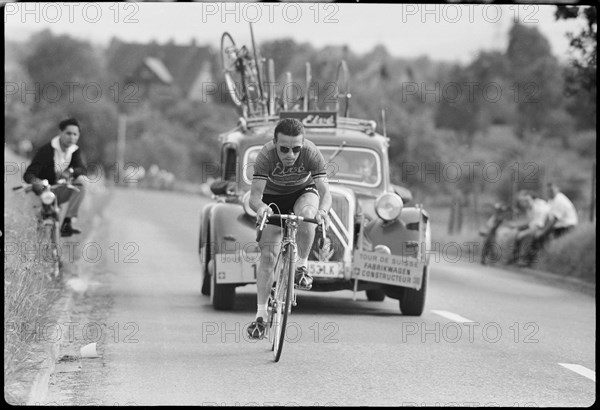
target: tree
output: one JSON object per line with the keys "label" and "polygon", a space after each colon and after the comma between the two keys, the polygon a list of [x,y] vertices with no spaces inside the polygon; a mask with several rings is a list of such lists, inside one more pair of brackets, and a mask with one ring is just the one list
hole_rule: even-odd
{"label": "tree", "polygon": [[552,55],[548,40],[534,27],[527,27],[517,22],[513,26],[509,33],[509,42],[506,54],[510,64],[511,78],[513,85],[514,98],[517,105],[517,119],[516,132],[520,139],[527,133],[537,133],[550,130],[551,126],[547,122],[551,118],[550,112],[563,107],[562,88],[563,82],[560,67],[556,58]]}
{"label": "tree", "polygon": [[506,122],[511,114],[510,105],[506,101],[508,97],[506,92],[509,66],[506,56],[499,52],[487,52],[481,51],[476,59],[466,67],[456,66],[452,69],[443,87],[442,98],[437,110],[435,118],[437,127],[455,130],[461,137],[462,143],[471,145],[477,132],[486,130],[494,122]]}
{"label": "tree", "polygon": [[34,111],[47,108],[48,104],[63,103],[67,101],[72,102],[75,94],[81,95],[84,89],[88,91],[91,98],[95,98],[98,89],[103,87],[103,77],[102,60],[99,54],[89,42],[77,40],[67,35],[54,36],[48,29],[33,35],[29,46],[32,50],[24,60],[24,65],[32,81],[28,88],[35,88],[42,98],[40,99],[41,103],[34,106]]}
{"label": "tree", "polygon": [[595,128],[596,108],[597,34],[597,11],[595,7],[565,6],[558,6],[555,15],[557,20],[574,18],[585,19],[587,25],[577,34],[570,32],[566,34],[570,42],[572,56],[569,69],[565,70],[566,90],[572,98],[568,108],[578,119],[578,124],[582,124],[585,128]]}

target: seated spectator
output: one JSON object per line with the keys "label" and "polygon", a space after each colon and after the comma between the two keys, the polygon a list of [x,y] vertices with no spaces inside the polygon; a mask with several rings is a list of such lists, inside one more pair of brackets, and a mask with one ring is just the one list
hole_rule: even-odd
{"label": "seated spectator", "polygon": [[549,238],[557,238],[572,230],[578,223],[578,217],[577,212],[572,202],[562,193],[557,185],[549,182],[547,186],[549,199],[548,201],[550,208],[549,212],[550,216],[543,229],[536,233],[536,237],[542,242]]}
{"label": "seated spectator", "polygon": [[[47,180],[50,185],[54,185],[59,179],[72,177],[79,186],[78,192],[69,189],[65,186],[60,186],[54,189],[58,204],[68,203],[65,217],[61,226],[61,237],[68,237],[82,232],[74,224],[77,218],[80,206],[86,194],[86,182],[84,178],[87,174],[87,170],[83,160],[80,148],[77,144],[80,136],[80,123],[74,118],[69,118],[59,122],[60,133],[38,149],[23,176],[24,181],[31,184],[34,192],[39,195],[43,192],[44,186],[42,181]],[[73,175],[70,175],[69,169],[73,169]]]}
{"label": "seated spectator", "polygon": [[[509,224],[518,230],[515,241],[512,260],[508,263],[515,263],[520,266],[531,266],[533,263],[541,246],[537,234],[543,230],[549,215],[549,205],[545,200],[538,198],[530,192],[525,190],[520,190],[517,196],[517,203],[519,207],[525,210],[527,222],[519,224]],[[524,261],[520,262],[520,256],[524,256]]]}

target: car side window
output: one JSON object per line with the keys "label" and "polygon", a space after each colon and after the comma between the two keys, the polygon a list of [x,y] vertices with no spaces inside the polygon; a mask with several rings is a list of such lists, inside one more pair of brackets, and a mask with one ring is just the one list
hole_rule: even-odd
{"label": "car side window", "polygon": [[254,164],[257,156],[262,148],[262,146],[254,146],[256,147],[251,147],[247,149],[244,155],[243,166],[243,173],[245,181],[249,184],[251,184],[253,178],[254,170]]}
{"label": "car side window", "polygon": [[223,180],[228,181],[235,181],[237,176],[236,167],[237,155],[237,151],[234,146],[229,145],[225,145],[222,152],[223,176]]}

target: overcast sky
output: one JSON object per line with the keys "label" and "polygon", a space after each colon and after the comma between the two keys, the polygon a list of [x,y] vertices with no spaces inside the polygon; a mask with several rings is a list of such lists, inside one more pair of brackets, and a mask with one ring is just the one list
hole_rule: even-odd
{"label": "overcast sky", "polygon": [[549,40],[554,54],[563,61],[567,59],[568,42],[565,35],[566,31],[576,31],[583,23],[579,21],[555,21],[553,14],[556,7],[551,5],[456,5],[359,4],[225,3],[17,3],[7,4],[5,10],[5,39],[25,39],[29,33],[45,28],[104,45],[114,36],[126,41],[146,42],[154,39],[161,43],[173,39],[177,43],[188,43],[194,37],[198,44],[207,44],[218,48],[222,31],[230,31],[236,43],[250,45],[249,22],[253,22],[257,42],[279,38],[289,37],[318,46],[347,44],[352,51],[359,53],[369,52],[376,44],[383,44],[393,56],[414,57],[426,55],[435,60],[466,62],[472,60],[479,50],[506,49],[508,30],[517,19],[525,25],[537,27]]}

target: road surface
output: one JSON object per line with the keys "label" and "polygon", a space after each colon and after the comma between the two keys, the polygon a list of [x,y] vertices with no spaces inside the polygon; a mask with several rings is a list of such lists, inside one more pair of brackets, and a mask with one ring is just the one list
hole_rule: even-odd
{"label": "road surface", "polygon": [[200,294],[198,243],[199,211],[208,198],[152,191],[116,189],[93,242],[74,246],[84,290],[75,294],[73,315],[63,334],[63,352],[75,354],[81,346],[95,340],[99,357],[70,361],[67,353],[53,376],[44,404],[163,405],[248,405],[517,406],[590,406],[595,400],[595,298],[518,273],[473,264],[433,261],[426,311],[421,317],[403,317],[395,299],[369,303],[361,292],[353,302],[351,291],[324,293],[301,292],[291,318],[290,339],[285,345],[280,363],[274,363],[268,342],[250,340],[245,336],[245,328],[254,317],[256,305],[254,287],[238,288],[235,310],[226,313],[213,310],[208,297]]}

